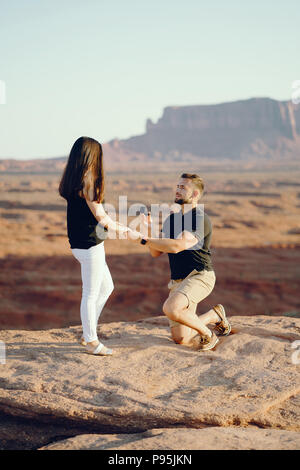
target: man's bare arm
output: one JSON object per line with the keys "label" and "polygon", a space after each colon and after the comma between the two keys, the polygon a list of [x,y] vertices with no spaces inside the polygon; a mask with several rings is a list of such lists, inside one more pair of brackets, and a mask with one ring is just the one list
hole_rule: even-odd
{"label": "man's bare arm", "polygon": [[152,257],[156,258],[157,257],[161,256],[163,253],[163,252],[150,247],[149,245],[149,251]]}
{"label": "man's bare arm", "polygon": [[[147,238],[147,244],[151,253],[151,249],[154,250],[153,253],[157,252],[166,253],[178,253],[182,251],[190,248],[197,244],[198,242],[197,238],[193,236],[189,231],[183,231],[181,239],[157,238]],[[155,256],[161,256],[157,255]]]}
{"label": "man's bare arm", "polygon": [[[181,235],[181,239],[159,238],[152,238],[144,235],[143,238],[147,240],[147,246],[149,250],[152,257],[158,257],[165,253],[176,253],[190,248],[197,244],[198,242],[197,238],[188,231],[184,231]],[[141,219],[142,225],[142,232],[147,233],[149,230],[149,226],[150,218],[142,215]],[[138,237],[137,241],[139,242],[142,240]]]}

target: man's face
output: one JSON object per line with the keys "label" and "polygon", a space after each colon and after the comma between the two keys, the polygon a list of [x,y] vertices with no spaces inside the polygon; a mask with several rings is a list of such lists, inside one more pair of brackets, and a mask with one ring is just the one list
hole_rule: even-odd
{"label": "man's face", "polygon": [[182,205],[185,204],[191,204],[193,200],[193,194],[195,190],[194,186],[193,185],[192,180],[184,178],[180,178],[176,189],[175,203]]}

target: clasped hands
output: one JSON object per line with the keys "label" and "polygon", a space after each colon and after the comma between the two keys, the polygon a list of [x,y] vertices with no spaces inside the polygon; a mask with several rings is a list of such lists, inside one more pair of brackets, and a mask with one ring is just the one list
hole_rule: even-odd
{"label": "clasped hands", "polygon": [[148,234],[149,224],[152,222],[150,212],[147,217],[145,214],[140,214],[139,218],[140,220],[140,225],[141,231],[138,231],[130,229],[128,231],[128,239],[135,242],[140,243],[142,239],[148,239]]}

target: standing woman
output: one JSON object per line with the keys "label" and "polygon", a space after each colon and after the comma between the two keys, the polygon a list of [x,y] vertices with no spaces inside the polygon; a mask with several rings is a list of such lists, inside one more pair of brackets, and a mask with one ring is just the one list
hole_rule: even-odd
{"label": "standing woman", "polygon": [[105,259],[104,243],[108,229],[123,232],[131,231],[129,228],[114,221],[106,214],[102,205],[104,201],[104,187],[103,156],[101,144],[92,138],[86,137],[80,137],[73,145],[59,187],[59,193],[67,202],[67,227],[69,241],[72,253],[81,265],[82,289],[82,296],[80,310],[83,332],[82,343],[88,352],[95,355],[111,355],[113,351],[107,348],[98,340],[97,331],[98,320],[104,306],[114,287],[111,275]]}

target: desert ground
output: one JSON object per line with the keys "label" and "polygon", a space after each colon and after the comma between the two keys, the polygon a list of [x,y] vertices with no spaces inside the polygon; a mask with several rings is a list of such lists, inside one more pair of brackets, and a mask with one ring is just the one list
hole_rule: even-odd
{"label": "desert ground", "polygon": [[[106,202],[118,207],[119,196],[127,196],[128,207],[134,203],[143,203],[147,205],[162,203],[173,203],[177,180],[182,171],[198,172],[205,180],[205,192],[202,202],[213,224],[212,257],[217,279],[214,291],[198,306],[198,313],[203,313],[216,303],[223,303],[229,315],[276,315],[300,316],[300,166],[286,170],[284,165],[257,170],[247,166],[234,170],[234,165],[228,166],[195,167],[187,164],[183,169],[178,163],[172,165],[168,163],[143,171],[143,164],[106,172]],[[7,172],[0,172],[0,216],[1,220],[0,277],[1,290],[0,325],[3,329],[39,329],[56,328],[80,324],[79,310],[81,294],[80,264],[72,257],[66,231],[66,203],[57,193],[61,172],[31,174],[24,172]],[[125,240],[106,240],[105,244],[107,260],[116,286],[102,313],[101,321],[105,323],[115,321],[131,321],[162,315],[161,305],[168,294],[169,271],[167,254],[154,260],[146,248]]]}
{"label": "desert ground", "polygon": [[144,163],[139,161],[106,172],[106,202],[118,208],[119,196],[127,197],[128,208],[135,204],[173,204],[177,179],[183,171],[201,173],[206,184],[202,203],[213,224],[212,257],[217,280],[214,290],[197,308],[201,314],[218,302],[224,305],[233,327],[229,337],[222,338],[215,349],[202,354],[171,340],[167,320],[161,310],[168,293],[169,270],[167,254],[154,260],[146,247],[124,240],[105,240],[105,250],[115,287],[100,317],[99,337],[116,351],[112,358],[100,358],[84,354],[79,339],[81,335],[80,316],[81,283],[80,266],[70,251],[66,223],[66,202],[57,194],[61,172],[1,171],[0,178],[1,247],[0,252],[0,339],[6,347],[7,361],[3,367],[0,390],[0,449],[200,449],[299,449],[299,366],[292,362],[291,342],[299,340],[300,296],[300,167],[287,168],[283,165],[267,165],[259,170],[247,165],[185,165],[164,163],[144,168]]}

